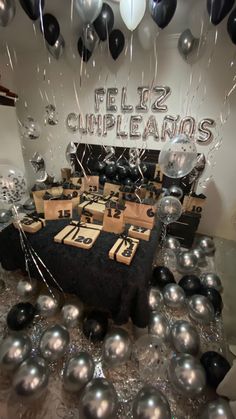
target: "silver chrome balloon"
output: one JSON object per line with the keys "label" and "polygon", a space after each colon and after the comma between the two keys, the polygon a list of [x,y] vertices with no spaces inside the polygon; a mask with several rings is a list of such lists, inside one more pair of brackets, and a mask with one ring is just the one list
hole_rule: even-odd
{"label": "silver chrome balloon", "polygon": [[38,290],[38,285],[37,280],[33,279],[29,279],[25,280],[26,279],[22,279],[18,282],[17,287],[17,291],[16,289],[17,294],[21,297],[27,298],[32,296],[36,294]]}
{"label": "silver chrome balloon", "polygon": [[168,284],[163,288],[163,293],[164,301],[166,305],[172,308],[178,308],[182,307],[185,303],[185,299],[186,299],[184,290],[177,284]]}
{"label": "silver chrome balloon", "polygon": [[196,53],[198,49],[199,44],[199,40],[194,37],[190,30],[191,29],[187,29],[183,32],[182,32],[179,38],[178,43],[178,49],[180,54],[183,58],[185,60],[189,62],[192,61],[197,58],[197,54]]}
{"label": "silver chrome balloon", "polygon": [[148,328],[149,334],[157,336],[163,343],[169,339],[169,334],[170,330],[169,328],[169,324],[167,320],[163,315],[158,313],[159,312],[152,312],[150,316],[149,326]]}
{"label": "silver chrome balloon", "polygon": [[152,311],[156,311],[160,310],[160,309],[163,305],[163,296],[161,292],[158,288],[152,287],[151,286],[149,293],[149,307]]}
{"label": "silver chrome balloon", "polygon": [[[59,36],[57,40],[54,45],[51,45],[46,42],[46,45],[48,50],[53,57],[57,60],[59,60],[63,54],[65,46],[65,41],[62,35],[60,33]],[[55,125],[57,124],[52,124]]]}
{"label": "silver chrome balloon", "polygon": [[200,277],[200,280],[203,287],[208,288],[214,288],[219,292],[221,293],[223,290],[222,284],[219,276],[215,273],[209,272],[211,273],[202,273]]}
{"label": "silver chrome balloon", "polygon": [[171,359],[168,368],[168,372],[169,378],[172,384],[176,391],[180,393],[187,398],[190,397],[195,397],[199,396],[202,392],[206,385],[206,375],[204,369],[199,361],[190,354],[180,354],[178,355],[174,355]]}
{"label": "silver chrome balloon", "polygon": [[175,252],[180,250],[180,242],[176,238],[171,236],[167,236],[164,242],[164,246],[167,250],[168,249],[175,251]]}
{"label": "silver chrome balloon", "polygon": [[39,313],[43,316],[46,317],[50,317],[55,315],[59,308],[59,298],[58,294],[53,291],[53,295],[49,293],[40,294],[37,299],[36,304],[36,308]]}
{"label": "silver chrome balloon", "polygon": [[51,360],[56,360],[62,357],[65,353],[70,340],[70,336],[68,330],[63,326],[57,324],[50,327],[45,330],[42,335],[40,339],[40,343],[39,345],[42,356],[46,359]]}
{"label": "silver chrome balloon", "polygon": [[92,23],[97,18],[101,11],[102,10],[103,0],[92,0],[94,1],[88,0],[75,0],[75,7],[77,12],[84,23],[89,24],[87,23]]}
{"label": "silver chrome balloon", "polygon": [[29,160],[35,173],[42,172],[46,170],[45,162],[43,157],[37,152],[36,151],[30,160]]}
{"label": "silver chrome balloon", "polygon": [[13,389],[17,396],[21,398],[21,400],[34,400],[38,398],[43,394],[47,387],[49,378],[49,371],[45,360],[39,357],[29,358],[20,365],[13,378]]}
{"label": "silver chrome balloon", "polygon": [[83,308],[82,304],[65,304],[62,308],[61,312],[62,322],[66,327],[71,328],[78,326],[80,320],[81,320],[83,313]]}
{"label": "silver chrome balloon", "polygon": [[[75,132],[79,130],[79,115],[73,112],[71,113],[69,113],[66,120],[66,125],[69,131]],[[70,156],[70,154],[75,154],[77,149],[77,147],[74,142],[70,142],[67,147],[66,152],[66,158],[69,164],[71,162],[68,160],[68,156]]]}
{"label": "silver chrome balloon", "polygon": [[198,265],[199,267],[203,267],[207,265],[206,257],[202,249],[198,247],[193,249],[192,248],[192,253],[196,256],[198,261]]}
{"label": "silver chrome balloon", "polygon": [[82,36],[82,40],[85,47],[87,49],[92,53],[98,41],[98,37],[94,28],[93,25],[89,24],[84,26]]}
{"label": "silver chrome balloon", "polygon": [[30,338],[26,335],[22,333],[16,333],[10,335],[1,341],[0,346],[0,367],[6,370],[11,371],[17,368],[30,354],[32,346]]}
{"label": "silver chrome balloon", "polygon": [[10,24],[13,19],[15,15],[16,8],[15,4],[15,0],[0,0],[0,26],[5,27]]}
{"label": "silver chrome balloon", "polygon": [[192,324],[188,322],[183,320],[180,320],[175,322],[171,329],[171,340],[173,345],[177,352],[183,353],[187,353],[192,355],[196,355],[199,351],[200,345],[200,339],[198,333],[196,329]]}
{"label": "silver chrome balloon", "polygon": [[35,203],[33,199],[29,198],[23,205],[23,208],[28,211],[34,211],[36,210]]}
{"label": "silver chrome balloon", "polygon": [[167,190],[166,195],[173,196],[180,200],[183,196],[183,192],[181,188],[175,185],[170,186]]}
{"label": "silver chrome balloon", "polygon": [[198,263],[198,259],[197,259],[196,255],[193,254],[193,252],[184,251],[177,254],[176,260],[177,270],[182,273],[191,273],[195,271],[197,267]]}
{"label": "silver chrome balloon", "polygon": [[5,223],[9,222],[12,216],[11,211],[4,209],[0,209],[0,223]]}
{"label": "silver chrome balloon", "polygon": [[201,415],[200,414],[200,419],[234,419],[235,417],[233,414],[228,401],[222,398],[219,398],[215,400],[206,404],[204,409]]}
{"label": "silver chrome balloon", "polygon": [[114,387],[112,383],[103,378],[95,378],[87,384],[84,390],[80,400],[79,407],[80,419],[112,419],[116,418],[116,415],[118,407],[117,395]]}
{"label": "silver chrome balloon", "polygon": [[106,365],[110,367],[115,367],[123,364],[129,360],[131,353],[131,341],[128,332],[120,328],[115,328],[107,334],[104,340],[102,354],[103,360]]}
{"label": "silver chrome balloon", "polygon": [[213,256],[215,252],[215,245],[213,240],[209,237],[202,237],[199,242],[198,244],[199,246],[203,251],[206,256]]}
{"label": "silver chrome balloon", "polygon": [[87,352],[81,352],[69,359],[66,364],[63,374],[63,384],[65,389],[70,392],[76,392],[83,388],[93,377],[95,366],[94,362],[92,358]]}
{"label": "silver chrome balloon", "polygon": [[171,412],[169,404],[167,399],[164,394],[154,387],[150,385],[147,385],[141,389],[135,398],[133,404],[132,411],[134,419],[152,419],[156,418],[161,419],[171,419]]}
{"label": "silver chrome balloon", "polygon": [[199,323],[204,324],[208,324],[213,321],[214,317],[214,310],[213,306],[211,302],[207,297],[200,295],[193,295],[193,296],[189,298],[188,302],[189,316],[194,320]]}

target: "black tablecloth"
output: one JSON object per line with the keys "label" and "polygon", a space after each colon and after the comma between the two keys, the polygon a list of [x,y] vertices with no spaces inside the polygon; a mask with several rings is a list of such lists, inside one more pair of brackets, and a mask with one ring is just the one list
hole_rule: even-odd
{"label": "black tablecloth", "polygon": [[[98,309],[104,310],[110,313],[114,321],[118,324],[126,323],[130,316],[135,326],[144,327],[148,324],[148,303],[147,292],[152,266],[153,259],[157,246],[159,235],[159,230],[152,230],[150,242],[141,241],[131,265],[127,266],[109,259],[108,253],[117,239],[117,235],[108,233],[102,232],[91,250],[85,250],[66,245],[55,243],[53,238],[69,221],[49,221],[43,229],[34,234],[26,234],[33,247],[65,292],[74,293],[85,303]],[[0,260],[4,269],[8,270],[25,269],[25,260],[20,243],[19,232],[11,224],[0,233]],[[32,276],[40,279],[39,272],[33,267]],[[45,278],[52,284],[44,271]]]}

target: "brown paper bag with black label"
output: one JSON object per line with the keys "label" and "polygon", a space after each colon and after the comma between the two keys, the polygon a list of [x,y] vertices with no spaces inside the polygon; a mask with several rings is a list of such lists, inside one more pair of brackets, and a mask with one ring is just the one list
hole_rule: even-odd
{"label": "brown paper bag with black label", "polygon": [[[70,225],[66,226],[63,230],[54,237],[55,242],[73,246],[76,247],[86,249],[91,249],[98,237],[99,237],[102,226],[98,226],[94,224],[84,224],[84,226],[80,226],[79,228],[75,225]],[[77,224],[75,221],[73,224]]]}
{"label": "brown paper bag with black label", "polygon": [[64,200],[45,200],[44,203],[44,216],[46,220],[68,219],[72,218],[72,200],[68,201]]}
{"label": "brown paper bag with black label", "polygon": [[113,196],[119,198],[120,185],[117,185],[109,183],[105,183],[104,187],[103,194],[104,197],[109,196]]}
{"label": "brown paper bag with black label", "polygon": [[128,265],[130,265],[133,259],[137,249],[139,242],[139,240],[133,238],[127,237],[126,239],[120,238],[118,239],[112,248],[109,252],[109,258],[117,261],[118,262]]}
{"label": "brown paper bag with black label", "polygon": [[74,196],[71,201],[72,201],[72,207],[73,209],[77,207],[78,203],[79,205],[81,201],[81,197],[82,193],[80,190],[70,189],[64,189],[64,195],[70,195]]}
{"label": "brown paper bag with black label", "polygon": [[183,203],[183,207],[185,212],[189,212],[194,213],[200,215],[202,214],[205,203],[206,197],[189,196],[185,196]]}
{"label": "brown paper bag with black label", "polygon": [[136,203],[128,201],[125,201],[125,210],[124,215],[125,219],[125,223],[138,226],[143,227],[150,229],[154,228],[155,219],[155,215],[156,209],[154,206],[150,205]]}
{"label": "brown paper bag with black label", "polygon": [[151,232],[151,230],[143,227],[135,226],[131,226],[128,231],[128,235],[133,238],[135,238],[141,240],[149,241]]}
{"label": "brown paper bag with black label", "polygon": [[88,176],[83,178],[82,179],[82,186],[84,191],[87,192],[94,193],[98,192],[99,188],[99,176]]}
{"label": "brown paper bag with black label", "polygon": [[[23,231],[34,234],[35,233],[42,229],[45,225],[45,220],[41,218],[37,219],[26,216],[24,218],[20,220],[20,224]],[[14,227],[18,229],[20,228],[19,223],[17,222],[13,222]]]}
{"label": "brown paper bag with black label", "polygon": [[103,230],[107,232],[119,234],[123,232],[124,230],[125,225],[124,220],[124,209],[121,209],[120,206],[115,204],[114,206],[109,204],[106,208],[103,221]]}

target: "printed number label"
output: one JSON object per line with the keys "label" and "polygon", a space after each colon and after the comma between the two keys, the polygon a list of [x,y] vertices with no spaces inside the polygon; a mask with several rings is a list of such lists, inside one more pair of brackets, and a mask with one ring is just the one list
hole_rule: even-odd
{"label": "printed number label", "polygon": [[96,192],[97,190],[97,186],[90,185],[89,188],[89,192]]}
{"label": "printed number label", "polygon": [[70,210],[59,210],[58,212],[59,216],[58,217],[59,219],[66,218],[70,218],[71,214]]}
{"label": "printed number label", "polygon": [[23,218],[22,223],[27,226],[33,225],[32,224],[36,221],[27,219],[24,220]]}
{"label": "printed number label", "polygon": [[82,184],[82,179],[80,177],[77,182],[77,184],[81,184],[80,185]]}
{"label": "printed number label", "polygon": [[133,252],[134,245],[132,242],[128,248],[123,251],[122,256],[127,257],[131,257]]}
{"label": "printed number label", "polygon": [[86,238],[83,236],[78,236],[75,240],[75,242],[87,244],[90,244],[94,241],[90,238]]}
{"label": "printed number label", "polygon": [[194,212],[201,213],[202,211],[202,207],[198,206],[197,208],[197,206],[193,206],[192,208],[192,212]]}
{"label": "printed number label", "polygon": [[135,232],[144,233],[148,230],[147,228],[139,227],[133,227],[133,231]]}
{"label": "printed number label", "polygon": [[152,218],[156,215],[155,214],[152,209],[153,208],[151,208],[147,210],[147,216],[151,218]]}
{"label": "printed number label", "polygon": [[[116,210],[113,210],[109,208],[108,211],[108,217],[111,218],[120,219],[121,213],[121,211],[116,209]],[[112,212],[114,211],[114,213]]]}

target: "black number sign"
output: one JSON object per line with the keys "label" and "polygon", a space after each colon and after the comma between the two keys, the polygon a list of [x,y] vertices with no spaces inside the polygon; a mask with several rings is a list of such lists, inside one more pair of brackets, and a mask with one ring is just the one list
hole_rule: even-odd
{"label": "black number sign", "polygon": [[115,211],[114,209],[114,214],[111,208],[108,208],[108,217],[111,218],[120,219],[121,213],[121,211],[117,209]]}
{"label": "black number sign", "polygon": [[90,244],[94,241],[90,238],[86,238],[83,236],[78,236],[75,240],[75,242],[87,244]]}
{"label": "black number sign", "polygon": [[59,219],[66,218],[70,218],[71,214],[70,210],[59,210],[58,212],[59,216],[58,217]]}

